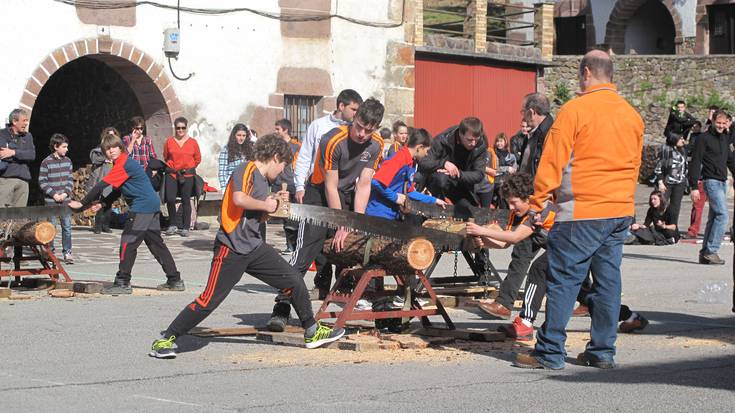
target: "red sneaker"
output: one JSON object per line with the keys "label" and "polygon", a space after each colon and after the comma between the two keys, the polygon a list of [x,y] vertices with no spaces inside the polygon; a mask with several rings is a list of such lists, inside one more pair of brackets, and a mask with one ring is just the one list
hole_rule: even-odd
{"label": "red sneaker", "polygon": [[512,324],[508,324],[500,326],[498,330],[504,333],[508,337],[520,341],[532,341],[534,337],[534,328],[531,326],[526,326],[523,322],[521,318],[517,316],[514,320]]}

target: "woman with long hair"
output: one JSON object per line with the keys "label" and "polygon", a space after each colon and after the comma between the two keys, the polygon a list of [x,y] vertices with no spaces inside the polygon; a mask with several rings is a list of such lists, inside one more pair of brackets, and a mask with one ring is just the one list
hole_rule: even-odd
{"label": "woman with long hair", "polygon": [[237,166],[246,161],[253,159],[253,149],[254,145],[250,138],[251,137],[250,130],[243,123],[237,123],[232,129],[226,146],[221,150],[218,160],[218,177],[221,193],[225,190],[228,180]]}
{"label": "woman with long hair", "polygon": [[507,209],[508,205],[500,192],[500,188],[503,181],[517,170],[518,166],[515,154],[510,151],[508,139],[505,133],[501,132],[496,135],[494,148],[497,160],[497,166],[495,177],[495,181],[493,199],[493,204],[499,208],[503,209]]}
{"label": "woman with long hair", "polygon": [[677,243],[679,239],[678,227],[667,204],[666,198],[659,190],[653,190],[649,197],[649,207],[643,225],[635,223],[631,225],[631,234],[636,237],[634,241],[631,237],[631,243],[663,245],[668,245]]}
{"label": "woman with long hair", "polygon": [[688,168],[685,136],[677,133],[672,133],[667,137],[666,144],[661,152],[661,156],[656,166],[655,173],[659,191],[662,192],[666,200],[669,204],[670,213],[674,223],[678,224],[681,202],[688,184]]}

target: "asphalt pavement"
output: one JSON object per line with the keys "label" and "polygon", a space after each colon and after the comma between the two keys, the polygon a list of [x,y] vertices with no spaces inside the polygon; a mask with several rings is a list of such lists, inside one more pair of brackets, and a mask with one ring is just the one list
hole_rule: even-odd
{"label": "asphalt pavement", "polygon": [[[189,238],[166,238],[189,289],[182,293],[160,293],[151,288],[164,280],[163,272],[143,246],[133,273],[135,295],[114,297],[96,295],[65,299],[48,297],[44,292],[15,291],[30,300],[0,300],[0,412],[172,411],[183,412],[252,411],[660,411],[732,411],[735,401],[735,315],[731,311],[733,246],[725,242],[720,255],[728,261],[726,266],[704,266],[696,263],[698,244],[690,242],[671,246],[625,246],[623,264],[623,302],[649,319],[649,328],[639,333],[618,336],[618,369],[605,371],[571,364],[557,372],[518,369],[509,365],[514,353],[528,348],[514,344],[464,346],[452,344],[431,350],[401,350],[363,353],[328,349],[307,350],[258,342],[250,337],[180,338],[180,354],[174,361],[148,358],[150,343],[203,288],[208,275],[214,231],[202,231]],[[265,324],[273,304],[274,290],[246,274],[230,296],[203,324],[212,328]],[[119,233],[95,235],[83,229],[74,229],[76,264],[66,267],[74,279],[111,281],[116,269],[116,250]],[[453,320],[463,328],[495,328],[503,321],[487,319],[472,306],[449,310]],[[588,339],[589,318],[574,318],[569,325],[568,355],[573,358]],[[699,293],[708,283],[727,282],[727,293],[720,297],[704,297]],[[493,251],[490,258],[503,275],[509,260],[509,251]],[[442,260],[436,273],[450,274],[453,263],[450,255]],[[283,242],[277,225],[269,226],[269,240],[277,245]],[[639,187],[639,217],[644,216],[647,187]],[[682,220],[689,211],[689,203],[682,205]],[[459,273],[469,271],[460,260]]]}

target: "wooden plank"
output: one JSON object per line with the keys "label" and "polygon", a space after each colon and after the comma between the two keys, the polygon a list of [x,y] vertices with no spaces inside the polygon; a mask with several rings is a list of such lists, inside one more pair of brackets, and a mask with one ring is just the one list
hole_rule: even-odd
{"label": "wooden plank", "polygon": [[289,345],[293,346],[304,347],[304,337],[302,332],[301,334],[295,333],[290,333],[286,332],[278,333],[267,331],[260,331],[256,333],[256,340],[262,341],[275,344]]}
{"label": "wooden plank", "polygon": [[432,337],[426,336],[426,337],[410,334],[391,334],[389,335],[381,335],[382,340],[393,341],[399,343],[401,349],[421,349],[433,346],[448,344],[455,341],[455,337]]}
{"label": "wooden plank", "polygon": [[11,296],[11,292],[10,288],[0,288],[0,298],[8,298]]}
{"label": "wooden plank", "polygon": [[[189,332],[190,335],[201,337],[216,337],[239,336],[254,336],[261,332],[267,332],[266,327],[243,326],[245,327],[232,327],[218,328],[196,327]],[[299,333],[303,335],[303,329],[299,327],[298,326],[286,326],[286,333]]]}
{"label": "wooden plank", "polygon": [[478,286],[434,286],[433,288],[435,293],[438,295],[481,295],[487,293],[493,292],[496,290],[494,287]]}
{"label": "wooden plank", "polygon": [[488,342],[499,342],[505,340],[505,334],[500,332],[487,330],[475,330],[459,329],[453,330],[438,328],[423,328],[412,332],[412,334],[439,337],[451,337],[462,340]]}

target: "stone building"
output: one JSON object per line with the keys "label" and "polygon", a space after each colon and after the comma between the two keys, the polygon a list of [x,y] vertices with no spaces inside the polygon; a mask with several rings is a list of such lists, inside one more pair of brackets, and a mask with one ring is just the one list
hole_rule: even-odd
{"label": "stone building", "polygon": [[[274,120],[285,116],[295,124],[295,135],[302,136],[310,120],[334,109],[339,90],[352,87],[365,97],[375,96],[386,104],[385,125],[397,119],[429,128],[433,134],[469,115],[481,116],[490,132],[515,132],[521,96],[536,90],[543,67],[549,63],[553,46],[553,5],[534,5],[528,0],[507,4],[484,0],[463,1],[423,0],[275,0],[239,3],[227,0],[189,1],[158,0],[131,6],[116,0],[6,0],[0,6],[5,18],[0,30],[6,56],[0,88],[0,114],[19,106],[31,112],[30,130],[35,137],[39,161],[46,155],[48,139],[53,132],[62,132],[71,138],[70,154],[76,167],[86,165],[89,151],[98,143],[100,130],[111,125],[128,134],[127,120],[134,115],[144,115],[148,132],[160,153],[164,139],[172,134],[172,119],[182,115],[190,120],[189,134],[198,140],[205,157],[198,171],[211,183],[216,182],[216,156],[236,122],[246,123],[261,135],[272,131]],[[425,9],[433,7],[460,10],[451,18],[459,21],[459,29],[444,31],[424,22]],[[178,27],[180,52],[176,59],[167,58],[163,50],[164,30]]]}
{"label": "stone building", "polygon": [[704,54],[735,54],[735,0],[556,0],[554,13],[556,30],[555,53],[561,55],[582,54],[591,47],[610,48],[615,54]]}

